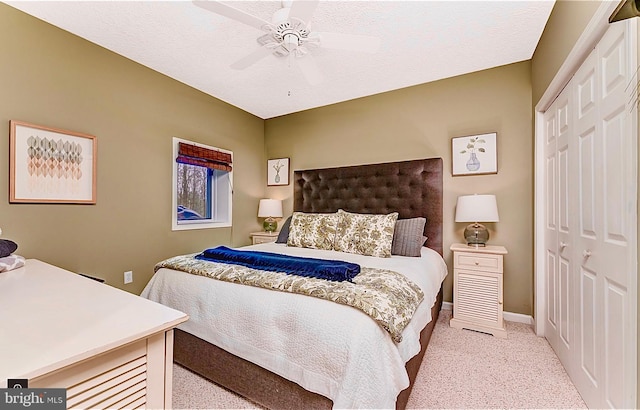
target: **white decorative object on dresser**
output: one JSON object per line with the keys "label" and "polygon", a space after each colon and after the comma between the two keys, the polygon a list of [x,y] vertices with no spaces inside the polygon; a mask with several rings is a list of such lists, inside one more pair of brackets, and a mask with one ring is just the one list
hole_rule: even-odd
{"label": "white decorative object on dresser", "polygon": [[274,242],[278,239],[279,231],[273,232],[268,232],[262,231],[260,232],[254,232],[250,234],[250,235],[252,239],[252,244],[257,244]]}
{"label": "white decorative object on dresser", "polygon": [[479,247],[462,244],[454,244],[449,248],[453,251],[454,273],[453,316],[450,322],[450,326],[460,329],[468,329],[492,334],[498,337],[507,338],[507,333],[503,321],[503,255],[507,254],[506,248],[499,246],[489,246]]}
{"label": "white decorative object on dresser", "polygon": [[187,314],[34,259],[28,259],[24,267],[0,274],[0,311],[4,312],[0,345],[0,387],[6,387],[8,377],[29,379],[29,388],[67,388],[67,408],[101,408],[124,407],[171,408],[173,352],[173,328],[188,319]]}

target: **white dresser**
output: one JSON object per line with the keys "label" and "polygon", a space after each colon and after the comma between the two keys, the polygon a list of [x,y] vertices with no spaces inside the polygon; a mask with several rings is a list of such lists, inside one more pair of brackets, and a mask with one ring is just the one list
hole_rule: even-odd
{"label": "white dresser", "polygon": [[30,388],[67,388],[67,408],[111,408],[116,407],[171,408],[171,394],[173,351],[173,328],[189,318],[186,314],[137,296],[31,258],[22,268],[0,274],[0,313],[2,328],[0,335],[0,387],[7,387],[7,378],[27,378]]}
{"label": "white dresser", "polygon": [[507,252],[506,248],[499,246],[474,247],[463,244],[454,244],[450,248],[453,252],[454,272],[453,317],[450,321],[450,326],[459,329],[469,329],[492,334],[497,337],[506,338],[507,334],[503,320],[503,257]]}

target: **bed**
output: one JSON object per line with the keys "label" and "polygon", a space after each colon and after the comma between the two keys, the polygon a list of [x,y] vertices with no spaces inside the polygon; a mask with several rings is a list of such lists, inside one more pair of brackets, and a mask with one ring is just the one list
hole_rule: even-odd
{"label": "bed", "polygon": [[[402,341],[394,341],[379,325],[355,309],[321,299],[214,280],[167,268],[159,269],[144,290],[143,296],[188,313],[191,320],[180,326],[175,335],[174,360],[189,369],[267,408],[354,408],[389,407],[405,408],[442,303],[442,281],[446,275],[446,266],[442,258],[442,159],[434,158],[389,163],[295,171],[293,180],[295,213],[333,213],[339,210],[361,214],[388,214],[397,211],[399,220],[420,217],[428,219],[423,232],[427,240],[419,258],[393,256],[389,258],[344,254],[342,259],[363,264],[380,263],[382,268],[399,271],[420,281],[425,294],[413,317],[402,333]],[[297,248],[274,243],[250,246],[246,249],[334,259],[336,251]],[[261,306],[276,307],[264,317],[255,317]],[[335,332],[349,334],[342,342],[328,338]],[[423,268],[437,271],[426,280],[418,274]],[[280,305],[293,307],[294,313],[278,310]],[[299,318],[307,311],[314,312],[314,317]],[[344,325],[355,328],[354,332],[344,332]],[[434,268],[422,267],[426,262]]]}

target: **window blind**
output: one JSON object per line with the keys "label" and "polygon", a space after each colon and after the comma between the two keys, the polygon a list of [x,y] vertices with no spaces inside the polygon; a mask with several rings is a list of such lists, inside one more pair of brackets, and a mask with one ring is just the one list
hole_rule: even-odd
{"label": "window blind", "polygon": [[205,167],[210,169],[214,169],[231,172],[232,168],[232,154],[219,151],[180,142],[179,144],[178,157],[176,158],[176,162],[181,163]]}

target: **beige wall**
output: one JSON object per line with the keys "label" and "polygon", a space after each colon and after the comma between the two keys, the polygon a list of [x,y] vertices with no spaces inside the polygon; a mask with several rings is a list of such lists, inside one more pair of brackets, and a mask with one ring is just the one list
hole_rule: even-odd
{"label": "beige wall", "polygon": [[[248,244],[248,233],[260,227],[256,216],[257,202],[264,195],[265,165],[263,120],[5,5],[0,3],[0,49],[3,53],[0,68],[0,129],[4,135],[0,153],[4,165],[0,167],[0,190],[6,198],[0,202],[0,226],[4,231],[2,237],[16,241],[19,246],[17,253],[30,258],[37,258],[76,272],[80,271],[104,278],[111,284],[138,294],[151,276],[154,264],[161,259],[181,253],[193,252],[218,244]],[[11,119],[96,135],[98,144],[97,205],[8,204],[8,132]],[[171,232],[172,153],[171,142],[172,135],[232,150],[234,154],[234,191],[233,228]],[[123,273],[127,270],[134,270],[134,283],[123,286]]]}
{"label": "beige wall", "polygon": [[[444,161],[444,235],[445,259],[451,268],[450,244],[461,240],[464,224],[454,224],[454,210],[458,194],[493,193],[497,195],[501,222],[487,225],[493,230],[490,243],[506,245],[510,253],[505,260],[505,310],[530,315],[533,302],[532,249],[533,245],[532,176],[532,142],[531,67],[528,61],[479,72],[267,120],[265,126],[265,143],[269,158],[290,157],[292,169],[302,169],[383,162],[433,157],[442,157]],[[451,177],[450,150],[451,138],[495,131],[498,135],[498,175]],[[272,197],[284,199],[287,213],[292,211],[292,185],[285,187],[271,187],[266,192]],[[445,281],[445,300],[452,301],[452,274]]]}
{"label": "beige wall", "polygon": [[532,58],[532,89],[534,107],[546,90],[580,36],[600,5],[601,1],[567,0],[558,0],[555,4],[546,26]]}

